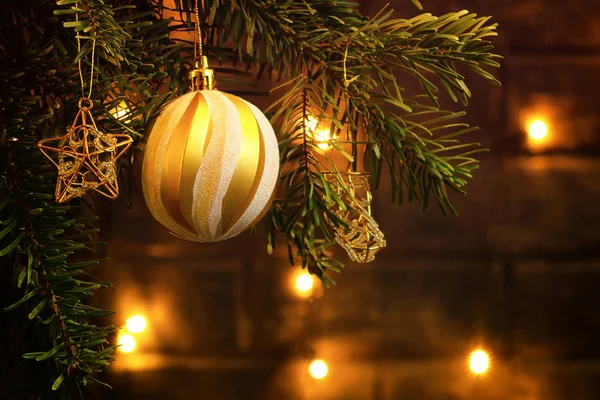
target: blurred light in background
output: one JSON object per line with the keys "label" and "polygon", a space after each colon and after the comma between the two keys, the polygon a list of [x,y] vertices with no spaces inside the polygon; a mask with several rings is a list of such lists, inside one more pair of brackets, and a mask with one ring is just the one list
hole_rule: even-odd
{"label": "blurred light in background", "polygon": [[131,317],[126,321],[126,329],[131,333],[139,333],[143,332],[146,328],[147,324],[146,319],[142,316],[140,315],[136,315]]}
{"label": "blurred light in background", "polygon": [[319,284],[319,280],[304,270],[296,269],[292,269],[286,279],[289,292],[298,298],[305,299],[318,298],[322,296],[322,288]]}
{"label": "blurred light in background", "polygon": [[326,150],[330,148],[331,146],[330,141],[331,143],[332,138],[331,133],[329,129],[319,129],[313,133],[314,140],[318,142],[317,146],[322,150]]}
{"label": "blurred light in background", "polygon": [[535,141],[542,141],[547,138],[548,132],[548,127],[547,123],[542,120],[538,119],[531,122],[528,127],[528,133],[530,138]]}
{"label": "blurred light in background", "polygon": [[132,352],[136,347],[136,341],[134,337],[132,335],[128,334],[121,334],[118,340],[119,350],[123,352],[128,353]]}
{"label": "blurred light in background", "polygon": [[308,273],[302,273],[296,278],[295,287],[299,295],[303,296],[310,293],[314,286],[314,281],[312,276]]}
{"label": "blurred light in background", "polygon": [[306,123],[306,127],[310,132],[314,132],[317,128],[319,123],[316,117],[310,115],[306,118],[305,125]]}
{"label": "blurred light in background", "polygon": [[472,372],[477,375],[484,374],[489,368],[489,364],[490,364],[488,355],[485,351],[481,350],[477,350],[472,352],[469,359],[469,366]]}
{"label": "blurred light in background", "polygon": [[305,123],[308,130],[313,139],[317,142],[317,147],[322,150],[326,150],[332,147],[331,144],[332,140],[335,140],[336,138],[332,136],[330,129],[321,126],[318,120],[313,116],[308,116]]}
{"label": "blurred light in background", "polygon": [[309,367],[309,372],[311,376],[315,379],[322,379],[326,377],[328,373],[328,366],[323,360],[317,359],[312,362]]}

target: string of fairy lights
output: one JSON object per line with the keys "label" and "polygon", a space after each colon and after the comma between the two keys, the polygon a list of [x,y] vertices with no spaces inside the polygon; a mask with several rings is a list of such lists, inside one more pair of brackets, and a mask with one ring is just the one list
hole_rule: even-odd
{"label": "string of fairy lights", "polygon": [[[126,319],[126,321],[120,332],[118,339],[119,351],[122,353],[132,353],[138,350],[138,338],[142,335],[146,333],[149,325],[146,316],[135,314]],[[292,272],[289,279],[291,289],[296,297],[303,300],[313,298],[314,293],[317,288],[317,283],[312,275],[305,272],[298,273]],[[486,374],[491,366],[490,354],[481,348],[477,348],[470,353],[468,359],[468,368],[472,374],[478,376]],[[318,380],[322,380],[328,376],[330,367],[327,361],[317,356],[308,363],[307,372],[311,378]]]}
{"label": "string of fairy lights", "polygon": [[[119,350],[123,353],[131,353],[136,350],[138,341],[137,337],[145,332],[147,325],[146,317],[139,315],[133,315],[127,319],[124,327],[118,337]],[[549,124],[542,116],[532,116],[525,122],[529,148],[536,149],[542,147],[551,139],[551,134]],[[308,133],[323,152],[332,149],[332,143],[339,139],[326,127],[313,116],[307,118]],[[304,272],[299,274],[294,274],[292,287],[296,295],[302,299],[312,298],[315,287],[315,281],[312,275]],[[471,352],[468,358],[468,366],[473,375],[481,375],[487,373],[491,364],[489,353],[482,349],[476,349]],[[308,365],[308,372],[312,378],[319,380],[323,379],[329,374],[329,365],[324,359],[316,358]],[[112,114],[117,119],[126,119],[129,112],[127,105],[122,102]]]}
{"label": "string of fairy lights", "polygon": [[[132,353],[138,349],[138,340],[141,335],[145,334],[148,327],[147,317],[139,314],[135,314],[127,318],[125,323],[121,329],[117,340],[120,352],[125,354]],[[293,273],[290,280],[292,284],[291,286],[295,295],[301,299],[307,299],[312,297],[316,287],[314,277],[308,273],[302,272],[301,274]],[[329,369],[327,362],[318,358],[311,361],[308,367],[308,372],[312,378],[319,380],[327,376]]]}
{"label": "string of fairy lights", "polygon": [[[138,345],[139,339],[146,333],[148,326],[147,317],[138,314],[128,317],[118,336],[119,352],[124,354],[133,353],[139,350]],[[307,118],[308,133],[323,152],[331,149],[334,143],[338,138],[312,115]],[[300,299],[309,299],[315,296],[316,283],[314,277],[306,272],[292,272],[290,276],[291,288],[295,295]],[[475,375],[481,375],[486,373],[490,366],[490,358],[487,352],[481,349],[477,349],[470,354],[468,364],[470,371]],[[316,357],[308,363],[307,373],[315,380],[322,380],[328,376],[330,367],[326,360]],[[529,139],[539,142],[546,139],[548,134],[547,124],[542,120],[537,119],[530,123],[528,129]],[[122,102],[111,112],[114,118],[122,120],[128,119],[129,109],[126,103]]]}
{"label": "string of fairy lights", "polygon": [[[119,352],[126,354],[138,352],[138,342],[142,335],[146,334],[149,327],[147,316],[136,314],[128,317],[118,336]],[[338,139],[330,128],[313,116],[309,116],[306,122],[308,133],[317,144],[318,148],[323,151],[328,151]],[[543,118],[536,117],[530,119],[525,123],[529,146],[534,149],[544,145],[550,138],[550,130],[548,122]],[[309,299],[313,297],[316,283],[312,275],[305,272],[299,273],[295,272],[291,274],[292,290],[299,299]],[[478,376],[486,374],[491,368],[491,357],[483,348],[476,348],[468,355],[466,364],[467,368],[473,375]],[[316,357],[308,363],[307,373],[315,380],[321,380],[326,378],[331,370],[327,361],[322,358]],[[110,112],[114,118],[127,122],[130,111],[126,103],[122,102]]]}
{"label": "string of fairy lights", "polygon": [[[147,317],[138,314],[128,317],[118,337],[119,352],[124,353],[135,353],[138,348],[138,340],[147,330],[148,326]],[[545,146],[552,136],[551,127],[547,120],[542,117],[536,116],[528,119],[525,124],[525,129],[529,147],[534,150]],[[305,272],[291,272],[289,281],[291,289],[296,297],[303,300],[315,298],[315,291],[318,287],[313,276]],[[492,366],[492,360],[490,354],[482,348],[476,348],[468,354],[466,365],[467,370],[474,376],[481,376],[487,374]],[[337,138],[332,136],[329,129],[321,128],[314,117],[309,117],[308,123],[309,131],[321,150],[326,151],[330,149]],[[313,380],[323,380],[329,375],[330,367],[327,360],[317,356],[307,364],[307,372]],[[123,119],[128,115],[128,111],[124,105],[112,115],[116,118]]]}

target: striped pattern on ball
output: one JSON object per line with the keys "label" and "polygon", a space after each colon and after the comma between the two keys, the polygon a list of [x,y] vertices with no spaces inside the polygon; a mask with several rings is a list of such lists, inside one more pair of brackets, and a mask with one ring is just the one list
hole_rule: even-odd
{"label": "striped pattern on ball", "polygon": [[261,218],[268,208],[273,196],[279,173],[279,154],[276,136],[268,120],[258,108],[239,97],[215,90],[204,90],[186,94],[171,102],[158,117],[151,129],[142,166],[142,183],[145,200],[153,216],[173,233],[184,239],[201,242],[210,242],[228,239],[240,233]]}

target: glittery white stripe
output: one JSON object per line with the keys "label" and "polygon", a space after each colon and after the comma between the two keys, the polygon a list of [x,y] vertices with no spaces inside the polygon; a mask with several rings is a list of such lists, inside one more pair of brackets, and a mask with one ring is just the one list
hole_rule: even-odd
{"label": "glittery white stripe", "polygon": [[[265,149],[264,169],[255,196],[251,201],[247,209],[228,232],[220,232],[221,215],[223,202],[229,188],[241,152],[243,137],[241,133],[242,125],[239,109],[223,93],[216,91],[203,91],[189,93],[180,97],[167,106],[157,119],[151,131],[144,158],[142,174],[143,190],[147,205],[155,218],[176,235],[185,239],[201,242],[211,242],[225,239],[235,236],[250,226],[266,207],[276,186],[279,172],[279,155],[277,139],[270,123],[258,108],[247,102],[258,123],[263,138]],[[196,232],[192,232],[171,218],[161,199],[161,181],[164,157],[175,129],[196,95],[203,96],[207,104],[211,120],[211,132],[202,161],[194,182],[193,193],[194,206],[190,211]]]}
{"label": "glittery white stripe", "polygon": [[274,189],[278,179],[279,171],[279,154],[277,138],[271,124],[261,111],[254,105],[242,99],[250,108],[253,113],[260,128],[265,147],[265,163],[263,173],[256,193],[246,211],[228,232],[224,235],[223,239],[228,239],[240,233],[245,229],[249,227],[261,213],[271,198]]}
{"label": "glittery white stripe", "polygon": [[[242,130],[242,125],[239,112],[234,104],[223,94],[217,91],[202,91],[212,116],[218,115],[218,118],[212,118],[212,133],[194,185],[194,195],[198,200],[192,215],[199,233],[203,234],[201,239],[208,241],[223,235],[218,230],[220,223],[223,200],[230,185],[242,145],[242,136],[238,133]],[[201,212],[201,202],[210,202],[208,214]]]}

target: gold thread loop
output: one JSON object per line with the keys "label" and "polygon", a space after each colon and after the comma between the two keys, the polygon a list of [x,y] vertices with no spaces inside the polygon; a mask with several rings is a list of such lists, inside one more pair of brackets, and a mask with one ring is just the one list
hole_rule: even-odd
{"label": "gold thread loop", "polygon": [[[93,101],[88,97],[83,97],[79,100],[78,105],[78,106],[81,110],[85,111],[88,111],[92,109],[93,107]],[[87,105],[85,104],[83,103],[87,103]]]}

